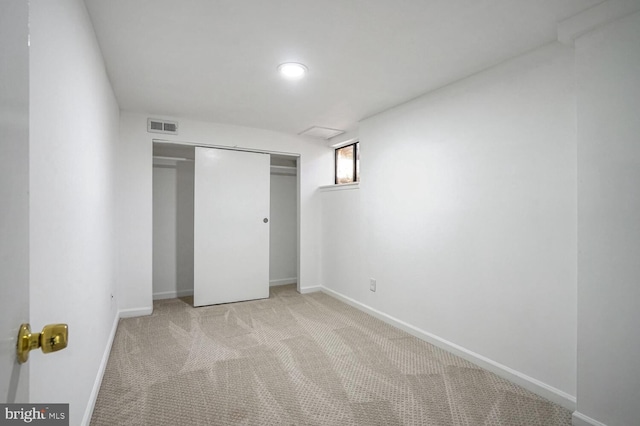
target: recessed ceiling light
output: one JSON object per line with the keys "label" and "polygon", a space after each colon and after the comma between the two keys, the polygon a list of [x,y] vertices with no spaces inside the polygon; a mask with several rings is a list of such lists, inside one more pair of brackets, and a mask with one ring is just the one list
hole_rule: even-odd
{"label": "recessed ceiling light", "polygon": [[306,74],[308,70],[306,66],[302,64],[298,63],[288,62],[290,63],[284,63],[279,65],[278,68],[279,73],[285,78],[290,79],[298,79],[302,78]]}

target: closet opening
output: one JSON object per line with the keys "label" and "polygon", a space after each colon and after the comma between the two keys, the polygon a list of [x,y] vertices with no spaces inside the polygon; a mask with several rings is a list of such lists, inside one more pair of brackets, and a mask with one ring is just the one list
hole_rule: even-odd
{"label": "closet opening", "polygon": [[[195,209],[194,196],[196,177],[196,146],[207,148],[222,148],[202,145],[153,141],[153,300],[194,296],[194,261],[197,257],[194,252],[194,223]],[[268,276],[264,276],[264,285],[268,287],[295,284],[299,290],[299,173],[299,154],[260,152],[269,156],[269,200],[268,225],[269,229],[268,254],[269,263]]]}

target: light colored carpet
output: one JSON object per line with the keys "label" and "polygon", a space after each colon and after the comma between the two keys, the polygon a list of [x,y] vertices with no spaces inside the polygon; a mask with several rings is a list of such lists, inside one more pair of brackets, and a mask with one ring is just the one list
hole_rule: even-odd
{"label": "light colored carpet", "polygon": [[91,425],[301,425],[515,425],[571,425],[570,412],[520,387],[453,355],[386,324],[323,293],[299,295],[293,286],[272,287],[270,299],[197,308],[193,308],[188,298],[155,301],[153,315],[120,321],[92,419]]}

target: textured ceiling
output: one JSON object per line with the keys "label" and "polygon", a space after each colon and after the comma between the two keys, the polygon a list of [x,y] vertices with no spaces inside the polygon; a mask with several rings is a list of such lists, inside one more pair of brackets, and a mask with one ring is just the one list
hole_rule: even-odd
{"label": "textured ceiling", "polygon": [[[601,2],[597,0],[266,0],[85,0],[105,59],[107,70],[121,108],[125,110],[190,118],[298,133],[313,125],[348,130],[355,128],[360,120],[522,53],[556,40],[556,23]],[[307,79],[294,82],[280,79],[275,68],[284,61],[302,62],[309,67]]]}

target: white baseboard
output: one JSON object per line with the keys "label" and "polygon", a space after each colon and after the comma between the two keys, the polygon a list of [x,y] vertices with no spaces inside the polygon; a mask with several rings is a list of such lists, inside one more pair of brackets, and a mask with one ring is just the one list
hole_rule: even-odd
{"label": "white baseboard", "polygon": [[153,294],[152,296],[153,300],[169,299],[173,298],[177,298],[187,296],[192,296],[193,294],[193,289],[185,289],[187,290],[170,291],[154,293]]}
{"label": "white baseboard", "polygon": [[572,426],[606,426],[605,424],[589,417],[575,410],[572,415]]}
{"label": "white baseboard", "polygon": [[306,294],[321,291],[324,289],[322,286],[318,285],[319,286],[316,286],[300,288],[299,291],[302,294]]}
{"label": "white baseboard", "polygon": [[[481,355],[411,325],[341,294],[335,291],[322,286],[318,286],[320,290],[387,323],[405,331],[412,335],[461,357],[497,375],[521,386],[526,389],[562,406],[572,411],[576,409],[576,397],[569,394],[511,368],[503,365]],[[313,291],[318,287],[313,287],[311,291],[300,291],[302,294]],[[594,425],[601,426],[595,422]]]}
{"label": "white baseboard", "polygon": [[104,374],[108,361],[120,318],[120,314],[118,311],[115,316],[110,334],[102,358],[89,399],[82,422],[82,426],[89,426],[93,412]]}
{"label": "white baseboard", "polygon": [[150,307],[146,308],[138,308],[124,309],[119,311],[119,317],[122,318],[126,318],[143,316],[147,316],[152,314],[153,312],[153,307]]}
{"label": "white baseboard", "polygon": [[284,285],[292,284],[296,284],[297,282],[297,277],[291,277],[293,278],[288,278],[271,280],[269,281],[269,285],[270,287]]}

